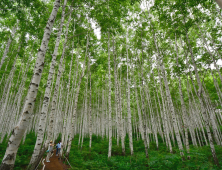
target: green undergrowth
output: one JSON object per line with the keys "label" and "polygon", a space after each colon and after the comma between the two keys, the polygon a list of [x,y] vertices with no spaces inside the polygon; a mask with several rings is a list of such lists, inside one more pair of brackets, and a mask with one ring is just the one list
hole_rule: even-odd
{"label": "green undergrowth", "polygon": [[[157,150],[156,144],[151,142],[149,150],[149,159],[146,158],[144,145],[142,140],[133,140],[134,151],[134,155],[130,156],[129,142],[127,136],[125,141],[126,153],[125,157],[122,155],[121,142],[119,146],[117,146],[116,139],[113,138],[112,146],[112,157],[108,160],[108,139],[94,136],[92,138],[92,148],[90,153],[89,148],[89,138],[85,138],[82,149],[78,148],[78,134],[74,139],[70,153],[69,160],[73,170],[100,169],[107,169],[129,170],[133,169],[137,170],[150,169],[156,170],[169,169],[174,170],[178,169],[189,170],[197,170],[201,169],[206,170],[214,170],[220,169],[214,165],[212,156],[211,151],[209,146],[197,147],[190,146],[190,160],[182,160],[179,151],[177,147],[173,147],[173,154],[171,154],[163,142],[159,143],[159,149]],[[222,147],[219,146],[215,146],[217,155],[221,166],[222,164]],[[185,158],[187,155],[185,152]]]}
{"label": "green undergrowth", "polygon": [[[15,170],[25,170],[28,165],[31,158],[32,152],[33,154],[34,147],[36,140],[35,134],[33,133],[29,133],[31,134],[27,134],[26,139],[24,145],[23,142],[20,144],[16,158],[14,169]],[[9,140],[5,138],[3,141],[4,142],[0,144],[0,160],[2,163],[2,160],[4,156],[7,146],[7,141]]]}
{"label": "green undergrowth", "polygon": [[[78,145],[78,134],[74,139],[72,144],[71,153],[70,151],[69,161],[72,166],[72,170],[93,170],[102,169],[107,170],[111,169],[126,170],[132,170],[130,169],[141,170],[149,169],[158,170],[167,169],[174,170],[178,169],[187,170],[216,170],[220,169],[214,165],[212,156],[211,151],[209,146],[198,147],[194,147],[190,144],[190,160],[187,159],[183,161],[180,155],[179,151],[177,147],[173,147],[173,154],[171,154],[159,137],[159,149],[157,150],[156,144],[152,142],[150,143],[149,154],[149,160],[145,156],[145,151],[143,141],[134,139],[133,143],[134,149],[134,155],[130,157],[129,141],[127,136],[125,141],[126,153],[125,157],[122,155],[121,142],[117,147],[117,141],[113,137],[112,157],[108,160],[108,139],[99,137],[93,135],[92,140],[92,147],[90,152],[89,149],[89,138],[84,138],[82,150]],[[25,143],[20,145],[16,159],[14,170],[24,170],[29,163],[34,147],[36,140],[34,133],[29,133],[26,138]],[[7,145],[6,137],[1,145],[0,143],[0,161],[2,161]],[[221,166],[222,168],[222,147],[215,145],[216,153]],[[187,155],[185,152],[185,158]]]}

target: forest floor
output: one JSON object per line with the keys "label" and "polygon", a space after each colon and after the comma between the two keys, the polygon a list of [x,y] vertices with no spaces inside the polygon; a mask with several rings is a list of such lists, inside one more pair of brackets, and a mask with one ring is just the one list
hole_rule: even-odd
{"label": "forest floor", "polygon": [[64,164],[62,160],[59,159],[59,156],[56,156],[56,150],[54,150],[54,154],[53,155],[50,159],[50,162],[46,162],[46,159],[44,162],[45,166],[44,170],[65,170],[69,169],[69,166]]}
{"label": "forest floor", "polygon": [[[69,157],[69,162],[72,167],[70,170],[96,170],[100,169],[105,170],[145,170],[147,169],[164,170],[221,170],[222,169],[215,166],[212,156],[211,151],[209,146],[193,146],[189,138],[190,144],[190,160],[186,159],[185,161],[182,161],[179,150],[176,143],[172,143],[173,147],[173,154],[171,154],[165,144],[159,136],[159,148],[157,149],[156,145],[153,140],[152,136],[150,136],[149,159],[146,158],[145,154],[143,141],[140,139],[136,140],[138,139],[134,133],[133,138],[134,155],[130,156],[129,141],[128,136],[126,136],[125,143],[126,153],[123,157],[121,146],[121,140],[118,147],[115,137],[112,140],[112,157],[109,159],[107,159],[108,149],[109,142],[107,138],[103,138],[92,135],[92,147],[90,152],[89,147],[89,137],[84,138],[83,144],[81,150],[81,143],[79,146],[79,135],[75,135],[72,145]],[[36,137],[34,133],[29,133],[31,134],[27,134],[25,142],[21,142],[16,158],[14,170],[25,170],[28,165],[32,155],[36,140]],[[50,159],[50,163],[45,163],[45,170],[64,170],[67,168],[69,168],[66,163],[58,160],[58,156],[54,154]],[[7,139],[6,137],[0,145],[0,161],[2,161],[7,145]],[[215,145],[216,153],[221,167],[222,167],[222,147]],[[42,165],[40,165],[38,170],[42,170]],[[46,158],[46,152],[43,157]],[[185,155],[189,155],[186,152]]]}
{"label": "forest floor", "polygon": [[[177,144],[172,142],[173,148],[173,154],[171,154],[165,144],[159,136],[159,148],[157,149],[156,145],[153,140],[152,136],[150,136],[149,155],[149,159],[146,158],[144,145],[141,139],[137,140],[136,136],[134,134],[133,137],[134,156],[130,155],[129,143],[129,139],[126,135],[125,142],[125,148],[126,154],[122,155],[121,141],[117,146],[117,142],[115,138],[112,139],[112,157],[109,159],[107,159],[108,155],[108,148],[109,142],[107,138],[103,139],[94,135],[92,137],[92,147],[90,152],[89,147],[89,138],[85,138],[81,150],[81,145],[82,144],[78,145],[79,135],[76,135],[73,141],[69,157],[69,162],[73,168],[70,170],[95,170],[99,169],[106,170],[148,170],[146,169],[155,170],[222,170],[222,169],[215,166],[212,156],[211,151],[209,146],[193,146],[190,138],[190,160],[187,159],[183,161],[182,160]],[[221,168],[222,166],[222,147],[215,145],[216,152]],[[184,152],[187,157],[189,155],[185,152]]]}

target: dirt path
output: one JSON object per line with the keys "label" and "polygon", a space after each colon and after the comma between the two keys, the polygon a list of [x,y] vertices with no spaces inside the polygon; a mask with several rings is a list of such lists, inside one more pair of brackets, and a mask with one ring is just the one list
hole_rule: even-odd
{"label": "dirt path", "polygon": [[63,163],[62,161],[58,159],[59,157],[60,156],[56,156],[56,150],[54,150],[54,154],[53,155],[50,159],[50,162],[48,162],[44,161],[45,166],[44,170],[68,170],[69,168],[70,167],[64,164]]}

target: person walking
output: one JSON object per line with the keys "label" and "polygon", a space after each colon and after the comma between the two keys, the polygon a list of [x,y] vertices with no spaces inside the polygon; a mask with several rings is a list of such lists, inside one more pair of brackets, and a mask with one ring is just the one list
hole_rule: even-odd
{"label": "person walking", "polygon": [[62,144],[60,140],[56,146],[57,150],[56,151],[56,155],[57,157],[60,153],[61,147]]}
{"label": "person walking", "polygon": [[53,149],[54,143],[53,145],[52,141],[51,139],[49,146],[47,155],[46,160],[46,162],[50,162],[49,159],[50,158],[53,151]]}

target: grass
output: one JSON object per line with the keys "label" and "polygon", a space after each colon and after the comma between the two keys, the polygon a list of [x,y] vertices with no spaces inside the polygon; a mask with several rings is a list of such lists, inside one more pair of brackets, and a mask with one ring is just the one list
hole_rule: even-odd
{"label": "grass", "polygon": [[[130,156],[129,142],[127,136],[125,141],[126,153],[125,157],[122,155],[122,151],[121,146],[117,146],[116,139],[113,138],[112,157],[108,160],[108,139],[103,139],[100,137],[93,136],[92,141],[92,148],[90,153],[89,148],[89,138],[84,139],[82,151],[78,147],[78,134],[74,140],[72,144],[72,148],[70,154],[69,160],[73,170],[84,170],[88,169],[90,170],[99,169],[110,170],[114,169],[123,170],[142,170],[148,169],[159,170],[166,169],[175,170],[179,169],[186,170],[215,170],[219,169],[214,165],[213,160],[209,146],[197,147],[190,146],[190,160],[182,161],[179,151],[177,147],[173,147],[173,154],[171,154],[163,142],[159,143],[159,150],[157,150],[155,143],[150,143],[149,154],[149,160],[145,156],[145,150],[144,145],[142,140],[133,140],[134,150],[134,155]],[[222,160],[222,147],[218,146],[215,146],[216,152],[219,160]],[[220,165],[222,165],[222,161],[220,161]]]}
{"label": "grass", "polygon": [[[189,160],[182,161],[179,151],[177,147],[173,147],[173,154],[171,154],[163,142],[159,138],[159,150],[157,150],[155,143],[151,142],[149,150],[149,160],[145,156],[145,152],[144,145],[142,140],[133,140],[134,154],[132,157],[130,153],[128,136],[125,141],[126,154],[124,157],[122,154],[121,142],[118,147],[117,144],[116,139],[113,138],[112,157],[108,160],[108,138],[103,139],[94,135],[93,134],[92,140],[92,144],[91,153],[89,150],[89,138],[85,138],[84,141],[82,151],[78,146],[78,135],[76,135],[73,141],[69,159],[69,161],[72,166],[72,170],[99,170],[97,169],[106,170],[144,170],[148,169],[157,170],[162,170],[166,169],[175,170],[179,169],[184,170],[216,170],[220,169],[214,165],[212,156],[211,151],[209,146],[197,147],[190,145],[190,155],[191,159]],[[15,166],[14,170],[24,170],[29,163],[34,147],[36,140],[34,133],[29,133],[26,138],[25,143],[20,145],[16,159]],[[7,146],[6,138],[0,146],[0,161],[3,157]],[[222,168],[222,147],[215,145],[217,156]]]}

